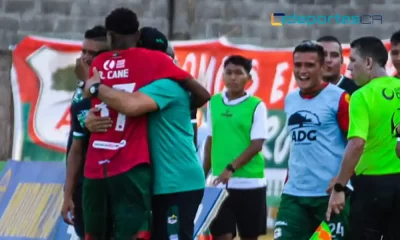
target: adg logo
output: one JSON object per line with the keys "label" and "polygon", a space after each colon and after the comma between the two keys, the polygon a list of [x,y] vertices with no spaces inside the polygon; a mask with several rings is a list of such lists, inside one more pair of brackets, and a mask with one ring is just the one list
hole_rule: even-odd
{"label": "adg logo", "polygon": [[270,17],[270,21],[272,26],[280,27],[281,26],[286,25],[299,24],[308,26],[317,24],[321,25],[328,24],[343,24],[347,25],[366,24],[383,24],[383,16],[378,14],[368,15],[351,15],[353,16],[345,15],[341,15],[339,14],[326,16],[324,15],[297,15],[295,14],[291,15],[287,15],[284,13],[272,13]]}

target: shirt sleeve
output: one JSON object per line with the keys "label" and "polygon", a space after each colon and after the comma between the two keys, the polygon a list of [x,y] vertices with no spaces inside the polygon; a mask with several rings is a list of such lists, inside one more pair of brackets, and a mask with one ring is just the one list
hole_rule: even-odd
{"label": "shirt sleeve", "polygon": [[211,113],[211,103],[209,102],[207,109],[207,122],[208,136],[212,136],[212,128]]}
{"label": "shirt sleeve", "polygon": [[154,52],[155,56],[151,59],[155,64],[155,71],[152,73],[154,74],[153,78],[154,80],[167,78],[176,81],[182,81],[184,80],[193,78],[188,72],[182,69],[173,62],[171,58],[167,55],[163,53],[159,52]]}
{"label": "shirt sleeve", "polygon": [[346,92],[344,92],[341,96],[339,101],[337,115],[337,120],[339,128],[344,132],[348,132],[349,128],[349,109],[350,95]]}
{"label": "shirt sleeve", "polygon": [[350,100],[349,113],[350,122],[348,134],[347,138],[349,139],[354,137],[358,137],[363,139],[366,140],[368,136],[369,130],[369,116],[366,103],[361,92],[360,91],[356,91],[352,96]]}
{"label": "shirt sleeve", "polygon": [[176,99],[176,92],[173,90],[180,86],[176,83],[173,81],[169,79],[161,79],[159,80],[154,82],[139,89],[139,91],[147,95],[153,99],[155,101],[159,108],[161,110],[168,106],[168,105]]}
{"label": "shirt sleeve", "polygon": [[267,125],[267,114],[268,114],[266,106],[264,102],[260,102],[256,108],[254,114],[253,118],[253,122],[251,130],[251,140],[263,139],[267,139],[268,126]]}
{"label": "shirt sleeve", "polygon": [[77,103],[71,106],[71,111],[72,127],[73,137],[76,138],[81,138],[85,136],[85,132],[83,128],[80,123],[79,118],[80,109],[79,106],[81,104]]}

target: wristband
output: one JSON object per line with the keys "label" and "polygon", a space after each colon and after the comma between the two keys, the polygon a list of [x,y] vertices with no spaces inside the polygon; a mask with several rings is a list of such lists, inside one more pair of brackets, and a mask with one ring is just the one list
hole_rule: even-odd
{"label": "wristband", "polygon": [[89,91],[92,96],[93,97],[97,97],[98,93],[99,85],[100,87],[101,83],[95,83],[89,87]]}

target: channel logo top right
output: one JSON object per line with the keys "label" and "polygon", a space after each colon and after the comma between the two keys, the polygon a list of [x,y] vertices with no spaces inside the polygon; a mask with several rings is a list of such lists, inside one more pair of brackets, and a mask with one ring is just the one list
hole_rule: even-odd
{"label": "channel logo top right", "polygon": [[340,24],[349,25],[368,24],[366,25],[375,24],[383,24],[383,15],[377,14],[351,15],[353,16],[336,14],[337,15],[298,15],[294,14],[290,15],[279,12],[275,12],[277,13],[272,13],[270,17],[270,21],[271,25],[277,27],[281,27],[285,25],[295,25],[293,24],[307,25],[307,26],[311,25]]}

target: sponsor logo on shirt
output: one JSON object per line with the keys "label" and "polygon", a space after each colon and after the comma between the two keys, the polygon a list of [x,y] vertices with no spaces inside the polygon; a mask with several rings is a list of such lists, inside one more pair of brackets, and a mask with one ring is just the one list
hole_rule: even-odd
{"label": "sponsor logo on shirt", "polygon": [[288,126],[291,127],[291,134],[292,142],[295,142],[295,144],[303,144],[301,145],[310,144],[317,140],[317,131],[313,128],[321,125],[319,118],[316,114],[311,112],[307,110],[300,110],[291,115],[288,119]]}
{"label": "sponsor logo on shirt", "polygon": [[115,79],[128,78],[129,76],[129,69],[126,68],[126,60],[124,59],[120,59],[116,60],[112,59],[108,59],[110,60],[106,60],[103,64],[103,67],[104,71],[99,71],[100,78],[103,80],[106,79],[110,80]]}

